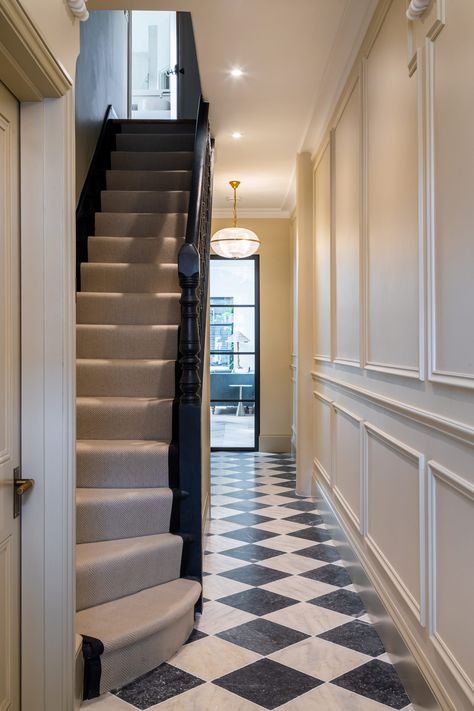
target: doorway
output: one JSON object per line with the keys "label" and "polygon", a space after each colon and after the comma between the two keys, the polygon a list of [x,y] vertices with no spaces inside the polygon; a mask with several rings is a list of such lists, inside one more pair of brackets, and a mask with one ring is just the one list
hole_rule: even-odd
{"label": "doorway", "polygon": [[129,16],[129,117],[135,119],[177,119],[177,13],[161,11],[130,11]]}
{"label": "doorway", "polygon": [[210,361],[211,449],[216,450],[232,450],[254,451],[258,449],[260,400],[259,354],[259,256],[255,255],[246,259],[230,260],[212,255],[210,269]]}
{"label": "doorway", "polygon": [[14,515],[13,500],[14,471],[20,463],[20,346],[19,235],[19,103],[6,87],[0,83],[0,216],[0,327],[0,661],[0,709],[20,710],[20,519]]}

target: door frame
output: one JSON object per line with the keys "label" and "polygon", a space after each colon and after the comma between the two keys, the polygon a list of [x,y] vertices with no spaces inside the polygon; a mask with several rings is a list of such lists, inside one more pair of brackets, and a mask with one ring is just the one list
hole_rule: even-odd
{"label": "door frame", "polygon": [[[22,547],[21,638],[21,711],[72,711],[74,707],[75,647],[74,621],[75,601],[74,554],[75,532],[75,292],[75,116],[72,78],[18,0],[2,0],[0,7],[0,79],[20,102],[20,216],[21,274],[21,463],[23,476],[35,479],[35,487],[24,501],[21,522]],[[79,47],[79,25],[65,5],[59,12],[65,42],[77,58]]]}
{"label": "door frame", "polygon": [[[255,379],[255,408],[254,431],[254,447],[211,447],[211,452],[224,451],[229,451],[248,452],[259,451],[260,423],[260,322],[260,254],[255,254],[245,258],[241,261],[253,260],[255,264],[254,279],[255,277]],[[211,261],[230,261],[226,258],[213,254],[209,257]],[[209,372],[210,385],[209,389],[210,397],[210,403],[212,406],[211,391],[211,373]],[[209,290],[209,302],[211,307],[210,288]],[[212,438],[212,416],[210,433]],[[210,352],[210,336],[209,338],[209,354]],[[210,317],[209,319],[209,328],[210,326]]]}

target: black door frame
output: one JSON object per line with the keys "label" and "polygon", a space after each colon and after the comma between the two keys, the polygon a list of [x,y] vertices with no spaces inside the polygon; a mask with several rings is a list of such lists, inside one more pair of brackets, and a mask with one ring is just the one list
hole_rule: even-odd
{"label": "black door frame", "polygon": [[[254,276],[255,302],[254,306],[255,312],[255,382],[254,390],[255,392],[255,400],[249,401],[255,403],[254,425],[254,447],[211,447],[211,451],[227,451],[250,452],[259,450],[260,422],[260,255],[256,254],[238,261],[246,261],[251,260],[255,262]],[[215,255],[211,255],[211,260],[216,260],[228,261],[228,259]],[[212,440],[212,418],[211,420],[211,442]],[[212,305],[212,300],[210,297],[210,305]],[[209,379],[212,375],[209,371]],[[228,402],[236,402],[234,399]],[[212,406],[212,398],[210,402]],[[223,403],[223,400],[218,401]],[[247,402],[243,399],[242,402]]]}

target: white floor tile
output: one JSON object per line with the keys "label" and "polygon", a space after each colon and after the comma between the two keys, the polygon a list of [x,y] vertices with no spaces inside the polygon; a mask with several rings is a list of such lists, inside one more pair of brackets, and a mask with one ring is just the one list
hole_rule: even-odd
{"label": "white floor tile", "polygon": [[269,658],[278,662],[324,681],[329,681],[371,660],[371,657],[322,639],[312,637],[272,654]]}
{"label": "white floor tile", "polygon": [[261,707],[252,703],[213,684],[206,683],[155,706],[151,707],[148,711],[261,711]]}
{"label": "white floor tile", "polygon": [[293,553],[285,553],[280,556],[276,556],[263,561],[259,561],[259,564],[291,574],[299,574],[328,564],[326,562],[317,560],[307,557],[297,555]]}
{"label": "white floor tile", "polygon": [[304,602],[302,602],[269,614],[264,617],[273,622],[287,626],[309,635],[317,635],[341,625],[353,621],[354,618],[320,607]]}
{"label": "white floor tile", "polygon": [[205,598],[213,600],[229,595],[244,591],[252,588],[252,586],[218,575],[209,575],[204,577],[203,584],[203,593]]}
{"label": "white floor tile", "polygon": [[260,659],[261,655],[216,637],[209,636],[182,647],[169,663],[201,679],[211,681]]}
{"label": "white floor tile", "polygon": [[325,594],[332,592],[338,588],[333,586],[306,578],[299,575],[293,575],[265,585],[261,587],[272,592],[302,601],[307,601]]}
{"label": "white floor tile", "polygon": [[389,711],[389,707],[366,698],[331,684],[324,684],[288,703],[278,707],[277,711]]}
{"label": "white floor tile", "polygon": [[123,701],[114,695],[107,693],[95,699],[83,702],[81,706],[81,710],[84,709],[96,711],[135,711],[135,707]]}
{"label": "white floor tile", "polygon": [[215,601],[205,603],[203,613],[196,624],[196,628],[208,634],[216,634],[249,621],[255,619],[255,615],[239,610]]}

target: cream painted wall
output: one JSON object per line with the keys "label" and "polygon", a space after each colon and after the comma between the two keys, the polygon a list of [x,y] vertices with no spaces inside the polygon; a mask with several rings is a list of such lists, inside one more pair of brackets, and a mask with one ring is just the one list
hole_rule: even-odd
{"label": "cream painted wall", "polygon": [[322,144],[314,147],[314,220],[313,469],[315,482],[328,498],[372,582],[444,710],[463,711],[474,707],[474,628],[471,599],[474,586],[474,314],[473,166],[474,137],[471,118],[474,111],[473,45],[474,3],[463,0],[434,0],[423,20],[408,22],[405,15],[407,0],[381,0]]}
{"label": "cream painted wall", "polygon": [[66,4],[65,0],[60,1],[44,0],[22,0],[21,5],[30,17],[35,26],[43,36],[50,50],[56,59],[59,60],[71,77],[74,78],[76,62],[79,51],[79,21],[73,17]]}
{"label": "cream painted wall", "polygon": [[[289,219],[270,219],[256,218],[239,220],[240,225],[256,232],[261,239],[260,258],[260,354],[261,400],[260,435],[259,450],[264,451],[290,451],[291,441],[291,404],[292,396],[290,364],[291,360],[291,306],[290,297],[292,264],[291,259],[290,224]],[[231,220],[218,218],[212,221],[212,233],[232,224]]]}

